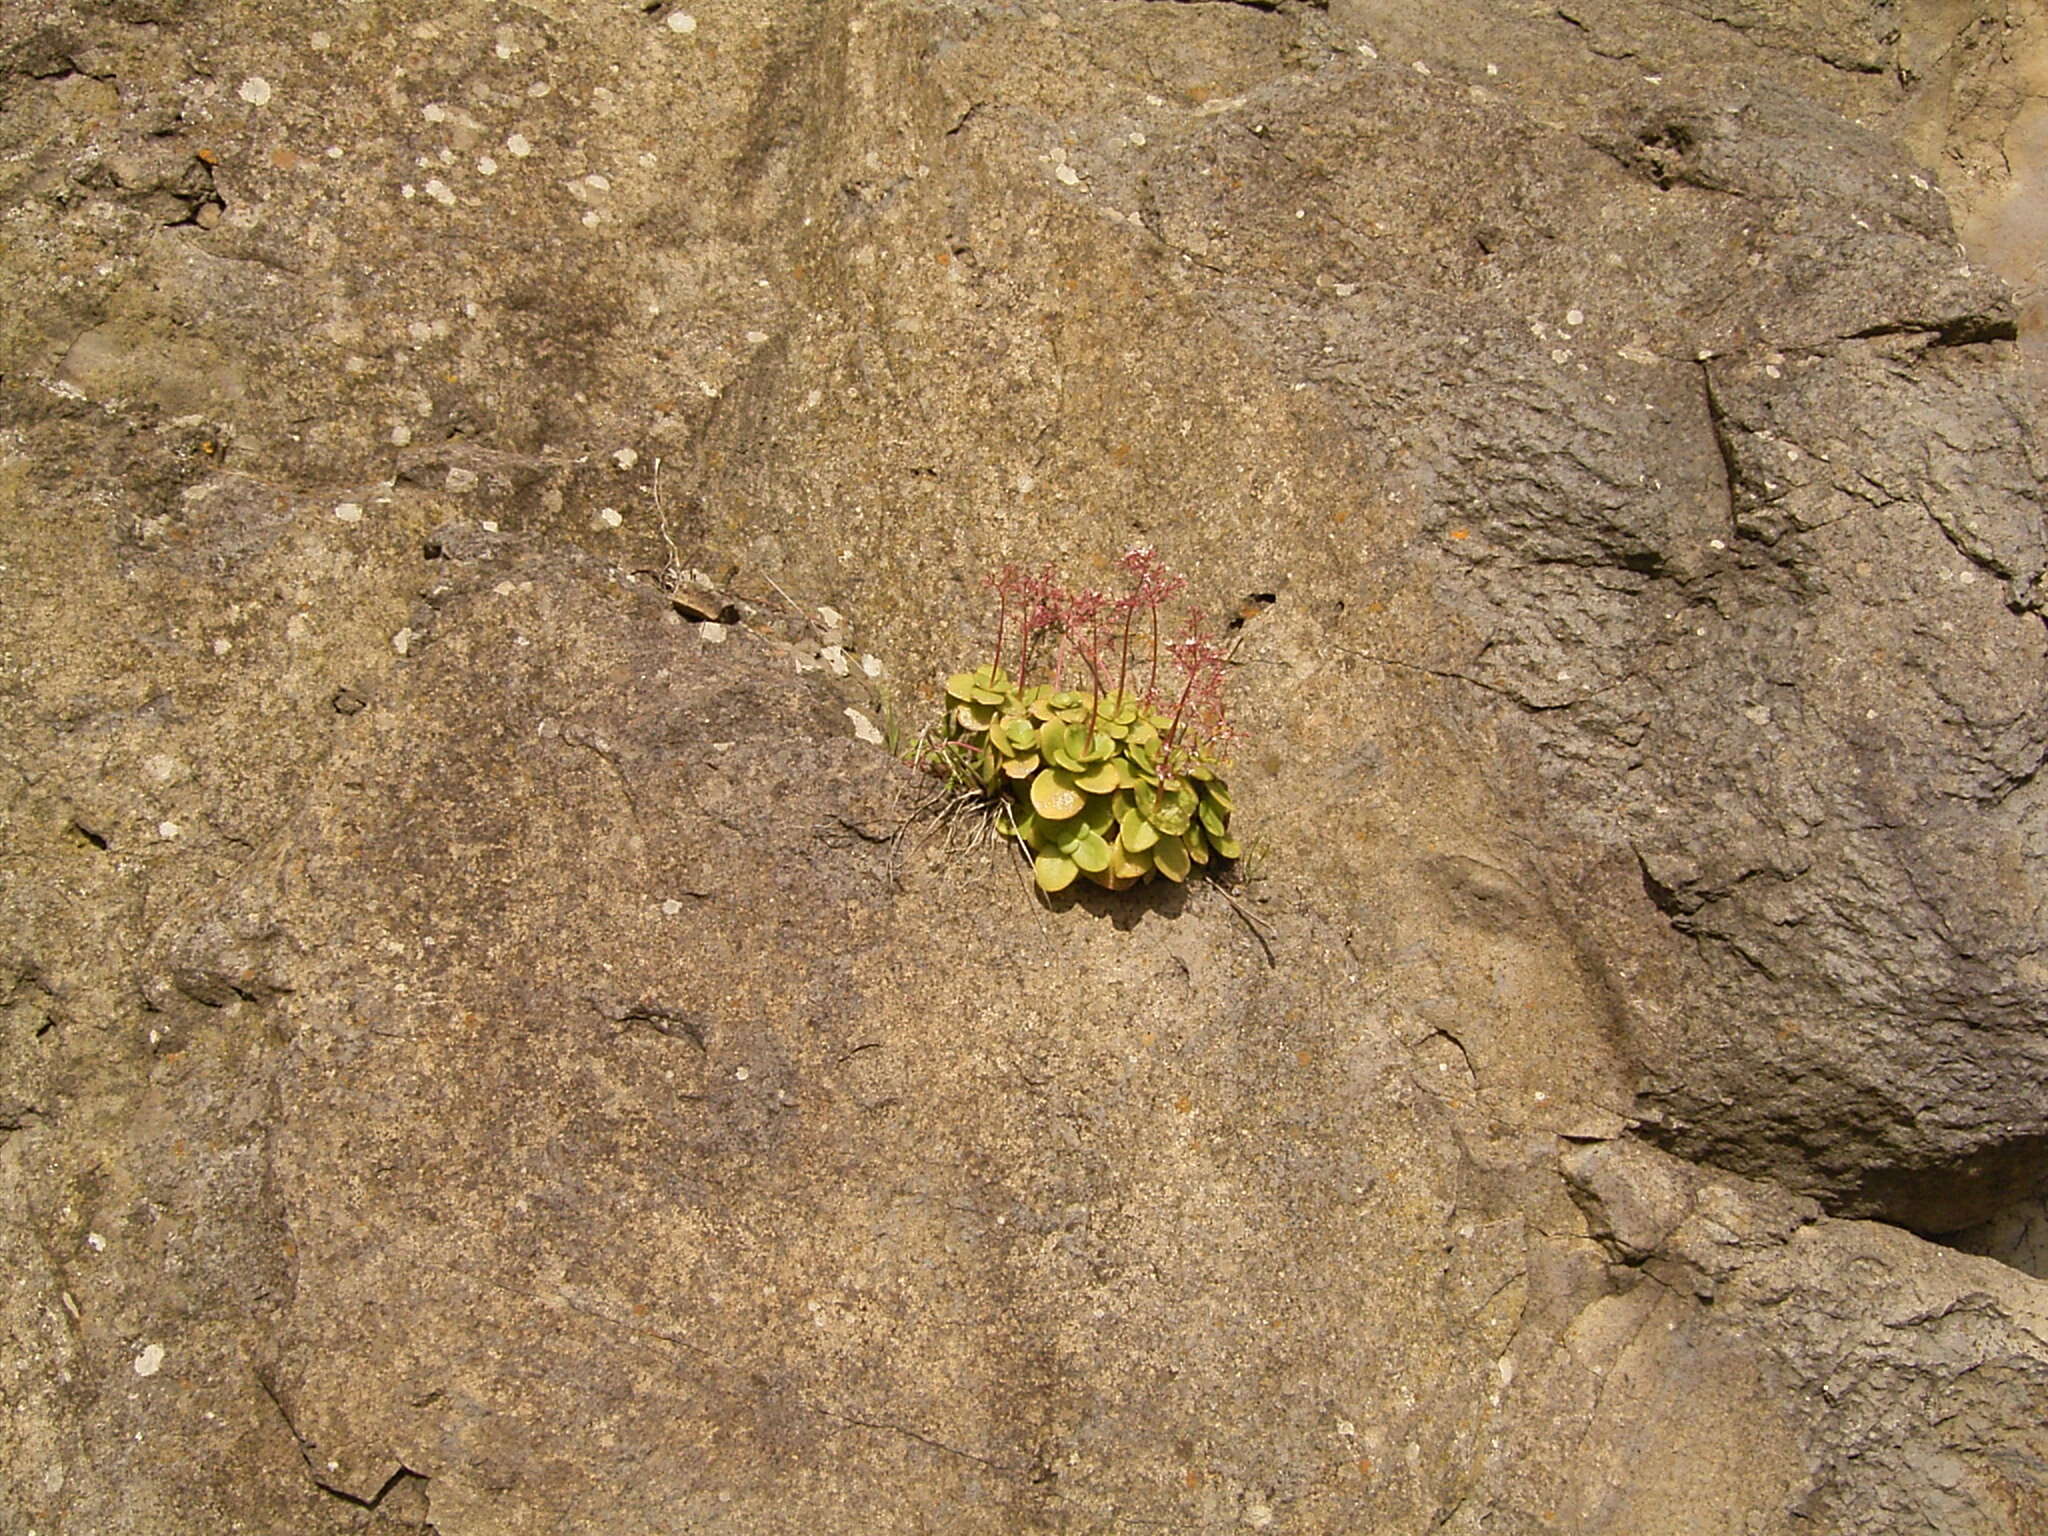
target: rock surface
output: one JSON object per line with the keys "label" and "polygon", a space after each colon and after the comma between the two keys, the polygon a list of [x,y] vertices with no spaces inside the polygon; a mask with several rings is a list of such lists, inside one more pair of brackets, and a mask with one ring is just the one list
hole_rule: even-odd
{"label": "rock surface", "polygon": [[[394,9],[31,0],[0,17],[0,433],[0,1254],[0,1526],[48,1533],[1052,1530],[2030,1532],[2048,1521],[2048,1002],[2040,912],[2044,692],[2039,177],[2048,16],[1920,3],[1599,3],[770,0]],[[1088,572],[1149,540],[1238,631],[1239,798],[1257,858],[1239,887],[1031,901],[1011,868],[918,818],[923,788],[860,734],[914,729],[990,627],[978,578],[1007,559]]]}

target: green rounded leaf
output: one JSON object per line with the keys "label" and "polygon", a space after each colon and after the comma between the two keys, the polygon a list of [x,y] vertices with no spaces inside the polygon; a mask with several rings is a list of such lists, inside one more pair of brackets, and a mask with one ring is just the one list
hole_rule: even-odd
{"label": "green rounded leaf", "polygon": [[1072,884],[1079,872],[1078,867],[1071,859],[1050,853],[1040,853],[1034,861],[1034,878],[1039,888],[1049,893],[1055,893]]}
{"label": "green rounded leaf", "polygon": [[1181,801],[1162,795],[1148,818],[1162,833],[1170,837],[1177,837],[1187,831],[1192,821],[1192,807]]}
{"label": "green rounded leaf", "polygon": [[1043,851],[1049,844],[1042,830],[1042,824],[1037,816],[1026,807],[1012,804],[1009,808],[1012,831],[1034,851]]}
{"label": "green rounded leaf", "polygon": [[1214,851],[1221,857],[1227,860],[1236,860],[1242,856],[1242,847],[1235,839],[1227,835],[1215,837],[1211,840]]}
{"label": "green rounded leaf", "polygon": [[1139,882],[1150,877],[1154,872],[1154,862],[1150,852],[1134,852],[1127,850],[1120,842],[1111,846],[1111,863],[1106,873],[1112,879],[1126,884]]}
{"label": "green rounded leaf", "polygon": [[1070,772],[1079,773],[1087,771],[1090,763],[1082,751],[1085,745],[1085,730],[1061,719],[1054,719],[1046,722],[1039,732],[1039,750],[1047,761]]}
{"label": "green rounded leaf", "polygon": [[1027,777],[1039,768],[1041,760],[1035,752],[1025,756],[1006,758],[1002,763],[1002,773],[1013,779],[1021,779]]}
{"label": "green rounded leaf", "polygon": [[1077,867],[1084,872],[1094,874],[1107,870],[1111,862],[1111,853],[1108,843],[1095,831],[1085,831],[1073,846],[1068,856]]}
{"label": "green rounded leaf", "polygon": [[1190,871],[1191,863],[1188,852],[1179,837],[1163,837],[1150,853],[1157,871],[1177,883],[1184,882]]}
{"label": "green rounded leaf", "polygon": [[1086,797],[1074,786],[1071,776],[1056,769],[1043,769],[1032,781],[1029,793],[1033,808],[1042,817],[1050,821],[1064,820],[1079,814],[1087,805]]}
{"label": "green rounded leaf", "polygon": [[1118,841],[1128,852],[1139,853],[1152,847],[1159,841],[1160,835],[1157,828],[1134,807],[1125,812],[1119,823]]}
{"label": "green rounded leaf", "polygon": [[1201,826],[1211,834],[1221,836],[1227,829],[1227,817],[1215,805],[1211,800],[1205,799],[1200,803],[1199,816]]}
{"label": "green rounded leaf", "polygon": [[1074,779],[1076,787],[1091,794],[1109,794],[1122,787],[1122,779],[1113,760],[1100,763]]}

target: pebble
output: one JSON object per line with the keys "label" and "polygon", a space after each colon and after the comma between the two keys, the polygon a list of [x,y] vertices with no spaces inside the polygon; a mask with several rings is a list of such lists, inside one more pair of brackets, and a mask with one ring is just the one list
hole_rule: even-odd
{"label": "pebble", "polygon": [[154,1376],[161,1369],[165,1356],[165,1351],[160,1345],[152,1344],[145,1347],[134,1360],[133,1367],[136,1375],[146,1378]]}
{"label": "pebble", "polygon": [[671,13],[667,18],[667,25],[674,32],[685,35],[695,32],[697,25],[696,17],[682,10]]}
{"label": "pebble", "polygon": [[273,96],[272,88],[267,80],[259,76],[253,76],[246,79],[240,84],[237,94],[241,100],[251,105],[260,107],[269,103]]}
{"label": "pebble", "polygon": [[336,520],[346,523],[359,523],[363,516],[363,509],[359,503],[344,502],[334,506],[333,515]]}
{"label": "pebble", "polygon": [[522,134],[514,132],[505,139],[505,149],[515,158],[525,158],[533,152],[533,145]]}

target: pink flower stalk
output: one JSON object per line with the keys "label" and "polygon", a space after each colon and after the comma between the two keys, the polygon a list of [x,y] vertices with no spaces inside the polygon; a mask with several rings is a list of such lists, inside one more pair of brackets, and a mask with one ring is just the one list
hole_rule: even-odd
{"label": "pink flower stalk", "polygon": [[[1223,727],[1222,689],[1227,652],[1202,634],[1202,614],[1191,609],[1183,635],[1168,645],[1169,655],[1184,679],[1165,740],[1164,762],[1169,767],[1199,753],[1203,745],[1221,738]],[[1200,735],[1191,743],[1183,743],[1181,733],[1184,720]]]}

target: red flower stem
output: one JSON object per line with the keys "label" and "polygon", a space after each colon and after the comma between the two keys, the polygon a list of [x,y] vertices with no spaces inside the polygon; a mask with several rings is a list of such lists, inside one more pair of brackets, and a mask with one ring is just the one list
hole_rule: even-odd
{"label": "red flower stem", "polygon": [[1007,614],[1007,585],[998,586],[999,598],[999,620],[992,669],[992,678],[1000,673]]}
{"label": "red flower stem", "polygon": [[1127,681],[1131,624],[1134,609],[1127,607],[1125,613],[1118,677],[1117,696],[1121,703]]}

